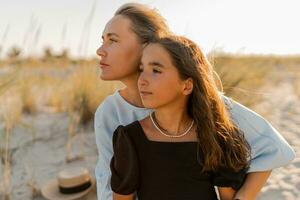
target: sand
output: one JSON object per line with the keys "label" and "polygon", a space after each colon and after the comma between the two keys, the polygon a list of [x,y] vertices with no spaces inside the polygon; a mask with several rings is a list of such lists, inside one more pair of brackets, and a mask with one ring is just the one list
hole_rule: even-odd
{"label": "sand", "polygon": [[[280,82],[276,85],[266,85],[261,91],[265,100],[254,108],[257,112],[262,113],[283,136],[293,148],[296,152],[296,158],[289,165],[273,170],[273,171],[265,186],[262,190],[262,192],[258,199],[263,200],[300,200],[300,94],[300,73],[286,72],[281,75]],[[283,72],[279,70],[270,75],[270,78],[275,76]]]}
{"label": "sand", "polygon": [[[83,166],[88,168],[94,177],[94,168],[97,157],[97,152],[92,123],[85,127],[78,128],[72,147],[73,156],[83,155],[84,159],[66,163],[66,150],[65,145],[68,140],[68,129],[69,119],[68,115],[64,113],[60,114],[48,112],[41,112],[35,115],[28,115],[23,117],[22,123],[15,128],[13,132],[11,144],[12,160],[12,199],[23,200],[31,199],[40,200],[44,199],[37,193],[41,187],[49,180],[56,176],[56,173],[63,168],[73,166]],[[274,170],[266,185],[263,189],[258,199],[263,200],[287,200],[300,199],[300,95],[295,92],[295,84],[300,84],[300,75],[296,73],[286,72],[277,85],[267,85],[257,92],[263,96],[263,101],[254,107],[254,110],[261,114],[270,121],[273,125],[291,145],[295,150],[297,155],[295,160],[287,166]],[[27,184],[31,182],[34,184],[37,190],[36,196],[33,194],[34,190]],[[2,180],[2,174],[0,174],[0,180]],[[89,199],[96,199],[94,196]],[[270,78],[274,75],[270,73]],[[273,73],[282,73],[276,71]],[[0,126],[4,125],[0,123]]]}

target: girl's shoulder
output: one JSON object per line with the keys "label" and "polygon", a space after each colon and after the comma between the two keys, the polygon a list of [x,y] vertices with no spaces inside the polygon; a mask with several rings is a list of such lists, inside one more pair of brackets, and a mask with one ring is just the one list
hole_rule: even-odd
{"label": "girl's shoulder", "polygon": [[114,139],[112,140],[116,141],[118,137],[119,139],[122,138],[124,138],[121,140],[129,140],[133,143],[138,143],[140,138],[140,130],[139,126],[138,121],[135,121],[129,124],[124,126],[125,125],[119,125],[115,131],[113,135]]}
{"label": "girl's shoulder", "polygon": [[127,134],[131,137],[136,137],[141,130],[140,128],[139,121],[137,120],[129,124],[124,126],[120,126],[124,131]]}

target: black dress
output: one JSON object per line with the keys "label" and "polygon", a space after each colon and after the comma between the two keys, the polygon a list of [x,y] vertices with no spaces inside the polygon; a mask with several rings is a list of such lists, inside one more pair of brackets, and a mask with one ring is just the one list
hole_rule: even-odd
{"label": "black dress", "polygon": [[146,136],[139,122],[136,121],[126,126],[119,126],[115,131],[113,137],[113,145],[114,155],[111,160],[110,167],[112,172],[111,183],[111,187],[114,192],[125,195],[137,192],[138,200],[216,200],[217,196],[215,191],[214,186],[232,187],[237,190],[242,185],[246,175],[246,169],[236,172],[224,169],[213,173],[205,172],[201,172],[201,166],[197,160],[197,142],[168,142],[150,141]]}

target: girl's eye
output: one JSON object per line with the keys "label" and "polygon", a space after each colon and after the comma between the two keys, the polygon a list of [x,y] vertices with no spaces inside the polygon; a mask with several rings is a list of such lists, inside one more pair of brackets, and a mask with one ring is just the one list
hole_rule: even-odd
{"label": "girl's eye", "polygon": [[161,73],[161,72],[155,69],[153,69],[153,72],[156,73]]}
{"label": "girl's eye", "polygon": [[143,72],[143,68],[139,68],[138,70],[139,72]]}

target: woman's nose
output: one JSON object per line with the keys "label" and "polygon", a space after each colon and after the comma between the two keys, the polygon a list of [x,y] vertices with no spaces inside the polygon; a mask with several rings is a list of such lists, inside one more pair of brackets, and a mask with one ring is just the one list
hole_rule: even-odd
{"label": "woman's nose", "polygon": [[101,45],[97,50],[96,52],[98,56],[99,55],[101,57],[105,57],[107,54],[105,50],[104,49],[103,45]]}

